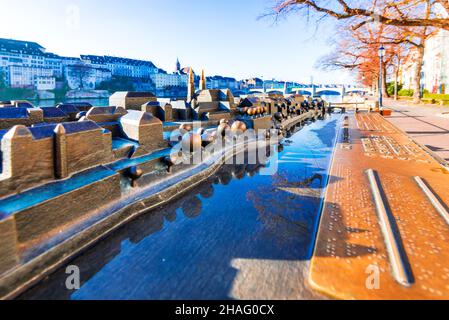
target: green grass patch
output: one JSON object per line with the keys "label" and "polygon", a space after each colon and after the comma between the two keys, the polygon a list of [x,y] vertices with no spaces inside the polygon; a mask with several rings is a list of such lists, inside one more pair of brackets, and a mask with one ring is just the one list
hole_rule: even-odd
{"label": "green grass patch", "polygon": [[449,102],[449,94],[433,94],[427,93],[429,94],[424,94],[424,99],[428,99],[443,100],[448,100]]}
{"label": "green grass patch", "polygon": [[401,89],[398,93],[399,96],[412,97],[414,93],[414,91],[410,89]]}

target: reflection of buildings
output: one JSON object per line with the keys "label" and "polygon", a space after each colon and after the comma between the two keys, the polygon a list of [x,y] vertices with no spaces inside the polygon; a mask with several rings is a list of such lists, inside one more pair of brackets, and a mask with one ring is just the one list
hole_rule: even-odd
{"label": "reflection of buildings", "polygon": [[[226,211],[230,207],[219,198],[226,189],[212,184],[220,182],[229,183],[232,177],[252,176],[259,166],[225,165],[216,175],[187,194],[166,206],[150,212],[132,221],[71,262],[80,268],[82,286],[80,291],[70,291],[65,288],[66,275],[64,266],[46,280],[24,294],[21,299],[160,299],[224,299],[240,297],[234,290],[238,284],[244,290],[245,284],[251,284],[250,290],[262,288],[269,283],[273,285],[268,294],[278,290],[290,297],[299,297],[299,291],[291,290],[291,278],[297,279],[303,271],[297,263],[306,258],[302,256],[303,235],[304,226],[293,219],[289,220],[274,214],[263,216],[252,210],[250,201],[245,201],[248,189],[237,189],[243,184],[236,181],[234,186],[227,189],[230,194],[240,194],[235,199],[241,210]],[[264,198],[260,194],[262,202],[257,205],[267,206],[267,210],[280,211],[270,202],[273,198]],[[276,269],[272,269],[268,283],[266,273],[267,261],[274,263]],[[264,292],[250,293],[243,291],[241,296],[252,297],[263,297]],[[279,201],[284,201],[291,196],[286,193],[276,192]],[[246,268],[235,266],[236,261],[248,261]],[[237,277],[246,271],[251,276],[242,281]],[[217,214],[212,213],[211,203],[217,207]],[[216,199],[208,201],[202,199],[213,196],[214,191]],[[299,286],[294,280],[293,287]]]}
{"label": "reflection of buildings", "polygon": [[291,237],[304,238],[306,241],[303,247],[306,255],[312,254],[309,250],[309,246],[312,242],[311,235],[315,226],[315,222],[317,218],[316,211],[320,201],[322,184],[322,175],[316,174],[302,180],[294,181],[298,177],[289,176],[287,180],[282,174],[276,174],[273,178],[273,186],[256,189],[248,193],[248,199],[252,201],[259,214],[259,218],[263,223],[267,231],[275,233],[279,230],[283,230],[283,234],[278,234],[279,241],[288,241]]}

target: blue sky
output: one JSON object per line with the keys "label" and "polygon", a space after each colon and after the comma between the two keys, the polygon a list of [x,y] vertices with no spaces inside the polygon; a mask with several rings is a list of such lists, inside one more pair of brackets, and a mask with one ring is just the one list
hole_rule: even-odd
{"label": "blue sky", "polygon": [[333,25],[329,21],[316,30],[313,20],[310,24],[301,17],[293,16],[275,23],[272,18],[257,19],[267,11],[274,0],[135,0],[117,1],[95,0],[0,0],[2,15],[0,22],[0,37],[35,41],[46,47],[48,51],[62,55],[73,56],[88,54],[123,56],[154,61],[155,65],[171,72],[178,56],[183,66],[192,66],[196,70],[204,68],[207,75],[217,74],[242,78],[254,76],[284,80],[309,82],[313,74],[315,81],[325,83],[350,82],[351,76],[343,72],[323,72],[314,68],[316,60],[331,49],[327,43],[328,38],[333,35]]}

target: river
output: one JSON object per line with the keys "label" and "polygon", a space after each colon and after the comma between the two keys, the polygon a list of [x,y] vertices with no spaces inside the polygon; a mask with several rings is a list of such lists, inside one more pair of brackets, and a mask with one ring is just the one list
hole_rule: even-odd
{"label": "river", "polygon": [[109,99],[63,99],[61,100],[49,100],[31,101],[35,106],[42,107],[52,107],[62,102],[64,103],[79,102],[87,102],[94,106],[109,106]]}
{"label": "river", "polygon": [[[109,99],[65,99],[61,100],[50,100],[32,101],[33,104],[40,107],[50,107],[54,106],[59,103],[64,102],[64,103],[77,102],[87,102],[93,105],[94,106],[109,106]],[[331,95],[327,96],[322,96],[322,97],[325,101],[332,102],[342,102],[342,97],[339,95]]]}

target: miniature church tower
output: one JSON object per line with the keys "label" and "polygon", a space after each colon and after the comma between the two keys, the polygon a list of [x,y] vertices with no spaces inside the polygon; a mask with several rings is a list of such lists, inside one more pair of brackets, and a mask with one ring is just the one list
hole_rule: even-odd
{"label": "miniature church tower", "polygon": [[195,93],[195,85],[194,81],[195,81],[194,77],[193,70],[194,69],[190,68],[189,75],[188,83],[188,87],[187,102],[191,102],[194,97]]}
{"label": "miniature church tower", "polygon": [[206,90],[206,80],[204,72],[204,70],[202,70],[202,73],[199,86],[200,86],[200,90]]}
{"label": "miniature church tower", "polygon": [[68,177],[67,155],[66,136],[66,130],[62,124],[58,124],[54,130],[55,136],[54,142],[55,158],[55,176],[59,179],[63,179]]}
{"label": "miniature church tower", "polygon": [[180,73],[181,69],[181,65],[179,61],[179,59],[178,57],[176,62],[175,69],[175,73]]}

